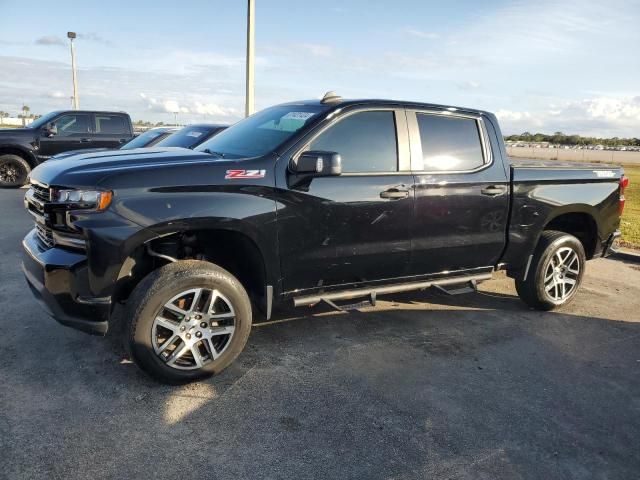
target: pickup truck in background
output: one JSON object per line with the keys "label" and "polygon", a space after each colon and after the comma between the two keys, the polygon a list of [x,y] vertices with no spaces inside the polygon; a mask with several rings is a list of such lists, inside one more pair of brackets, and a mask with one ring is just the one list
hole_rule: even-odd
{"label": "pickup truck in background", "polygon": [[193,150],[153,148],[138,152],[105,152],[81,163],[65,160],[44,163],[33,171],[24,204],[35,221],[35,228],[25,236],[23,269],[30,288],[48,312],[62,324],[103,335],[114,320],[114,305],[126,306],[124,338],[134,360],[145,371],[163,382],[180,383],[216,373],[231,363],[245,347],[254,317],[270,318],[274,304],[306,306],[323,302],[336,308],[350,309],[342,302],[357,298],[374,304],[378,295],[437,286],[452,291],[471,288],[501,269],[514,279],[519,296],[531,307],[547,310],[563,306],[575,297],[585,272],[587,260],[608,255],[618,230],[627,182],[620,167],[512,161],[508,158],[495,115],[474,109],[407,102],[375,100],[346,100],[328,93],[322,101],[305,101],[273,106],[237,123]]}
{"label": "pickup truck in background", "polygon": [[44,161],[59,153],[71,150],[95,148],[116,148],[134,138],[131,120],[128,114],[120,112],[113,112],[70,110],[72,111],[54,111],[39,118],[24,128],[8,129],[0,129],[0,188],[19,187],[25,184],[31,170]]}

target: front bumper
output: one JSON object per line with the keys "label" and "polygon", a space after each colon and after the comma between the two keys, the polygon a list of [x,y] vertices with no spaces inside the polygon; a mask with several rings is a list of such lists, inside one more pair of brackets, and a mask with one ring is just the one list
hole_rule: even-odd
{"label": "front bumper", "polygon": [[91,334],[104,335],[108,329],[108,320],[111,307],[111,298],[96,298],[91,296],[88,290],[87,261],[86,255],[59,248],[47,248],[42,245],[34,229],[26,235],[23,241],[23,260],[22,267],[28,285],[36,298],[48,314],[62,324]]}

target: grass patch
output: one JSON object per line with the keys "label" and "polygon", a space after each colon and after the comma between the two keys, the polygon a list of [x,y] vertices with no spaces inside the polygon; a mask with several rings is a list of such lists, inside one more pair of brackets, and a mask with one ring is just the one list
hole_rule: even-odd
{"label": "grass patch", "polygon": [[640,249],[640,165],[626,165],[624,168],[625,174],[630,180],[630,185],[625,192],[626,203],[624,212],[621,221],[622,239],[624,243]]}

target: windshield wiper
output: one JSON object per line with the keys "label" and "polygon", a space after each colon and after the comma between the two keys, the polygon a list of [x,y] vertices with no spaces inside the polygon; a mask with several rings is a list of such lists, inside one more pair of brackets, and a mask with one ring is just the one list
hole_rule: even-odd
{"label": "windshield wiper", "polygon": [[221,152],[219,152],[213,151],[207,148],[202,151],[204,152],[213,155],[215,155],[221,158],[225,158],[225,154]]}

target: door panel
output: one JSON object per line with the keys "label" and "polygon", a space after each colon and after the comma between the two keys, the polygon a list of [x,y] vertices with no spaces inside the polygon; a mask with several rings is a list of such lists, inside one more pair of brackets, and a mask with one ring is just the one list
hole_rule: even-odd
{"label": "door panel", "polygon": [[[509,182],[498,153],[492,151],[484,122],[480,119],[461,117],[459,122],[451,122],[451,117],[441,117],[435,121],[426,121],[420,125],[414,113],[408,113],[408,120],[411,137],[412,162],[415,167],[415,160],[421,161],[416,169],[442,169],[434,172],[415,171],[415,211],[412,224],[412,254],[411,270],[412,274],[435,274],[493,266],[498,262],[505,244],[509,202]],[[477,138],[473,135],[471,125],[477,125]]]}
{"label": "door panel", "polygon": [[[407,274],[410,256],[410,233],[408,220],[411,216],[413,208],[413,193],[410,188],[414,178],[410,175],[346,176],[319,178],[313,179],[307,192],[288,191],[283,194],[278,212],[279,240],[285,290],[294,290],[354,283],[398,277]],[[382,198],[381,194],[390,190],[397,191],[406,190],[406,198]]]}
{"label": "door panel", "polygon": [[343,174],[339,176],[319,177],[300,182],[301,178],[283,166],[278,213],[279,243],[284,292],[350,285],[362,282],[390,279],[407,275],[410,259],[410,230],[409,221],[414,207],[413,178],[409,171],[408,135],[404,110],[382,109],[346,111],[329,123],[319,127],[311,140],[282,159],[286,166],[290,160],[295,162],[298,154],[307,150],[335,152],[341,155]]}

